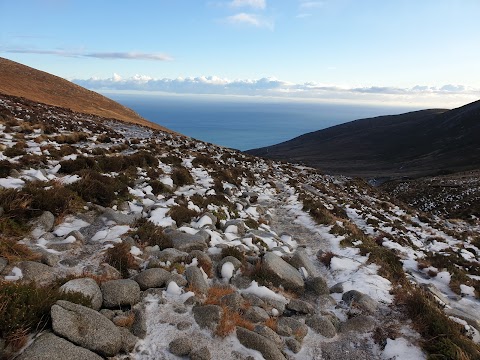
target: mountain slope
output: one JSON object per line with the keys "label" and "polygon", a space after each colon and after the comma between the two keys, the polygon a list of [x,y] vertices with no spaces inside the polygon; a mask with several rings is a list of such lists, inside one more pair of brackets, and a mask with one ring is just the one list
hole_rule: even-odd
{"label": "mountain slope", "polygon": [[431,109],[390,116],[384,116],[358,120],[326,129],[306,134],[286,142],[268,147],[246,151],[251,154],[281,160],[304,163],[330,173],[369,177],[389,177],[416,176],[434,173],[440,170],[456,171],[474,169],[480,167],[480,146],[477,141],[480,134],[480,100],[457,109],[448,111],[443,109]]}
{"label": "mountain slope", "polygon": [[78,112],[85,113],[107,118],[112,118],[131,123],[147,126],[151,128],[171,132],[171,131],[159,125],[146,120],[132,110],[95,92],[88,90],[59,77],[12,61],[4,58],[0,58],[0,93],[13,96],[23,97],[30,100],[50,105],[66,108]]}

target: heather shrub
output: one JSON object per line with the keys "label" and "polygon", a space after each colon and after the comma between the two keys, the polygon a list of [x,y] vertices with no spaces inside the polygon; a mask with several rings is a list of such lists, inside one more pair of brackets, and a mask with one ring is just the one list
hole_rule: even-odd
{"label": "heather shrub", "polygon": [[131,248],[129,244],[123,242],[117,244],[110,248],[106,251],[104,261],[118,270],[122,275],[125,278],[129,277],[128,269],[133,269],[138,267],[133,256],[130,252]]}
{"label": "heather shrub", "polygon": [[153,246],[158,245],[162,249],[173,247],[171,241],[163,232],[162,228],[154,224],[146,219],[142,218],[137,221],[135,225],[136,230],[132,232],[132,236],[140,243],[143,245],[148,245]]}
{"label": "heather shrub", "polygon": [[172,172],[171,177],[175,185],[180,186],[190,185],[194,183],[194,180],[188,169],[182,166],[179,166]]}
{"label": "heather shrub", "polygon": [[177,205],[170,208],[168,215],[176,222],[177,226],[179,226],[184,223],[188,223],[187,224],[191,222],[192,218],[198,216],[198,213],[194,210],[192,210],[182,205]]}

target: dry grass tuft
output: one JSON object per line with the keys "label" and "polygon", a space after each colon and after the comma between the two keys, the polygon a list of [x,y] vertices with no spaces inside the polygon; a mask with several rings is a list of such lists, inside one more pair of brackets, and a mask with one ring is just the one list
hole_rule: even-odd
{"label": "dry grass tuft", "polygon": [[21,244],[16,240],[11,238],[6,238],[0,235],[0,253],[2,257],[6,258],[9,263],[13,262],[22,261],[27,261],[38,260],[40,256],[32,252],[28,246]]}
{"label": "dry grass tuft", "polygon": [[336,256],[333,252],[329,251],[328,252],[324,252],[318,256],[318,260],[322,263],[328,268],[330,268],[332,258]]}
{"label": "dry grass tuft", "polygon": [[128,269],[134,269],[138,267],[133,256],[130,252],[130,245],[124,242],[117,244],[113,247],[108,249],[105,254],[105,258],[104,261],[118,270],[122,275],[125,278],[129,277]]}

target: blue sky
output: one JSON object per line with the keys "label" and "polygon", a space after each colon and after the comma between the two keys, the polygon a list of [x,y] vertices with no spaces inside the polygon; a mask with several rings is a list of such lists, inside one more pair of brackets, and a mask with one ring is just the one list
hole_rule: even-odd
{"label": "blue sky", "polygon": [[359,102],[458,106],[480,98],[480,78],[479,73],[480,1],[476,0],[237,0],[109,0],[24,0],[20,1],[0,1],[0,56],[52,73],[97,90],[150,91],[177,93],[278,97],[316,101]]}

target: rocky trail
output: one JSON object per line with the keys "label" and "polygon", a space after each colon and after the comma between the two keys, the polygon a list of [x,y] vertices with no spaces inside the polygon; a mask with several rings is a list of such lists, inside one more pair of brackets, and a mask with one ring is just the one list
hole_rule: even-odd
{"label": "rocky trail", "polygon": [[193,359],[281,360],[290,359],[424,359],[438,353],[461,360],[478,358],[480,300],[479,223],[442,218],[419,212],[377,191],[361,180],[323,174],[311,168],[265,160],[188,138],[9,97],[1,98],[0,139],[0,317],[0,350],[4,359]]}

